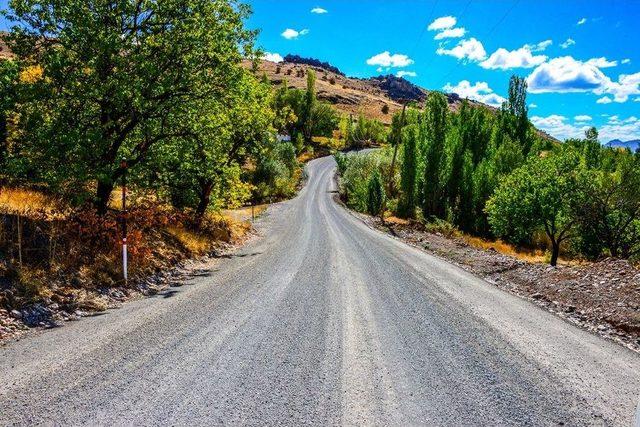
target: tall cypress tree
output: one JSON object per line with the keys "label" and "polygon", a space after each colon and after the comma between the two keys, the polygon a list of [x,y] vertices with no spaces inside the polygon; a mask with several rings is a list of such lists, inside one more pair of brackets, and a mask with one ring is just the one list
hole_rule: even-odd
{"label": "tall cypress tree", "polygon": [[415,211],[417,203],[416,184],[418,159],[417,156],[418,130],[416,125],[411,125],[404,130],[404,144],[402,165],[401,174],[401,188],[402,192],[399,199],[398,214],[404,218],[413,218],[415,215]]}
{"label": "tall cypress tree", "polygon": [[445,145],[448,107],[446,99],[443,94],[435,92],[431,92],[428,97],[425,118],[425,128],[426,140],[424,169],[423,174],[422,207],[423,215],[427,219],[433,216],[444,219],[445,213],[446,202],[444,199],[444,189],[441,177],[443,153]]}

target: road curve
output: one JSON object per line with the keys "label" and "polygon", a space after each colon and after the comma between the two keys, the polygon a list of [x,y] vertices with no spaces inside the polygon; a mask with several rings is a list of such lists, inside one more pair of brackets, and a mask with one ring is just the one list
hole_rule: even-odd
{"label": "road curve", "polygon": [[527,302],[498,289],[455,266],[370,229],[333,200],[335,164],[331,158],[321,158],[308,164],[308,183],[296,199],[273,206],[257,224],[262,235],[229,258],[213,263],[211,271],[161,295],[130,303],[124,307],[16,342],[0,349],[0,424],[111,425],[311,424],[456,425],[631,425],[640,392],[640,356],[577,328]]}

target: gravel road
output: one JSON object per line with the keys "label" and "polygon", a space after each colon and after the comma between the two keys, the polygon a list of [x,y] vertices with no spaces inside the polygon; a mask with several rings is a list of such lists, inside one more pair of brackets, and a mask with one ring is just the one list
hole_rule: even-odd
{"label": "gravel road", "polygon": [[407,425],[631,425],[640,392],[640,356],[630,351],[577,328],[527,302],[494,287],[459,268],[367,227],[334,201],[334,159],[324,157],[308,164],[309,181],[297,198],[271,207],[257,225],[262,235],[228,258],[213,263],[211,270],[162,295],[126,304],[123,308],[29,337],[0,349],[0,425],[59,424],[63,425],[360,424]]}

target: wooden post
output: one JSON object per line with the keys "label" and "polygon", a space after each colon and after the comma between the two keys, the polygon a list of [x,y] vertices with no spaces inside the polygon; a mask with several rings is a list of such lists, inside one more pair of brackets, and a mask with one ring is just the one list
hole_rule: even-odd
{"label": "wooden post", "polygon": [[16,215],[17,220],[17,224],[18,244],[18,252],[19,266],[22,267],[22,230],[21,226],[20,215]]}

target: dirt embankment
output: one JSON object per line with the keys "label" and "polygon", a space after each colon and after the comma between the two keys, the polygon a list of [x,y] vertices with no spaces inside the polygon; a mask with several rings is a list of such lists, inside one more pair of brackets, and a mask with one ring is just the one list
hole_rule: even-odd
{"label": "dirt embankment", "polygon": [[442,234],[427,232],[417,224],[391,223],[381,224],[380,220],[361,214],[356,214],[371,226],[388,233],[408,243],[456,264],[502,289],[525,298],[572,323],[619,343],[640,353],[640,270],[625,260],[609,258],[595,263],[567,264],[552,267],[546,264],[529,262],[489,249],[481,249],[470,245],[461,237],[446,237]]}

